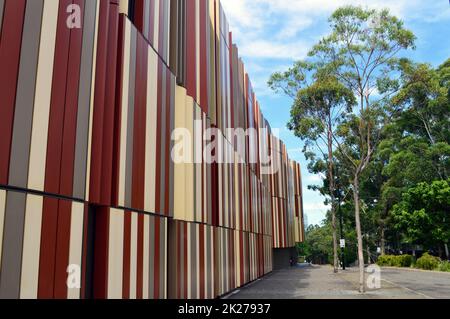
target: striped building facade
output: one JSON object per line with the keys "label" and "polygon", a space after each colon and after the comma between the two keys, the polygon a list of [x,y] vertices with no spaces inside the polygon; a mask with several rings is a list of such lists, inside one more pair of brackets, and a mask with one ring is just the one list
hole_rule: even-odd
{"label": "striped building facade", "polygon": [[[273,249],[289,248],[304,239],[300,164],[289,159],[285,145],[276,136],[262,113],[243,62],[240,58],[219,0],[0,0],[0,298],[110,298],[114,299],[215,298],[271,272],[273,268]],[[184,163],[172,160],[180,145],[176,131],[188,132],[192,139],[183,140]],[[203,154],[210,152],[212,141],[223,148],[213,153],[216,161],[205,161]],[[230,129],[256,131],[239,140]],[[276,169],[274,173],[267,174],[268,166]],[[270,165],[265,160],[265,153],[271,157]]]}

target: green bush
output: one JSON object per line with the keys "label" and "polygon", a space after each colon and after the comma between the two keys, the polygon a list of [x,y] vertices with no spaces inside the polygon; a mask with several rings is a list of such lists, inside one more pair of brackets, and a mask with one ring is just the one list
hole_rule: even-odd
{"label": "green bush", "polygon": [[420,269],[429,270],[433,270],[438,268],[441,263],[441,259],[438,257],[433,256],[428,254],[429,253],[425,253],[417,260],[416,265],[416,267]]}
{"label": "green bush", "polygon": [[383,256],[379,256],[377,261],[377,265],[382,266],[403,267],[410,267],[413,262],[413,257],[410,255],[401,255],[397,256],[393,255],[385,255]]}
{"label": "green bush", "polygon": [[448,261],[442,261],[439,265],[439,271],[448,272],[450,272],[450,262]]}

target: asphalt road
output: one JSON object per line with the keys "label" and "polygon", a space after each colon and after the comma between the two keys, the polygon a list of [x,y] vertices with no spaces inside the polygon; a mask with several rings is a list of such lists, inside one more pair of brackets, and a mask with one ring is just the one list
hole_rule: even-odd
{"label": "asphalt road", "polygon": [[376,289],[370,289],[364,294],[358,293],[358,269],[351,268],[334,275],[331,267],[325,266],[297,265],[299,266],[275,271],[265,277],[254,282],[224,297],[230,299],[417,299],[440,298],[450,298],[450,273],[427,272],[423,271],[382,268],[381,273],[381,287]]}

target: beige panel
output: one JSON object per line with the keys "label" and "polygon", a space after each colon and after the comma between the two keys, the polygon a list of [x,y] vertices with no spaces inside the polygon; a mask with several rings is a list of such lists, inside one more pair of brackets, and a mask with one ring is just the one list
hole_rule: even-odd
{"label": "beige panel", "polygon": [[120,145],[119,176],[119,184],[118,205],[124,207],[125,205],[125,183],[126,161],[126,146],[127,138],[128,110],[129,92],[130,70],[130,61],[131,39],[131,24],[126,18],[125,21],[124,48],[123,76],[122,83],[122,94],[121,117]]}
{"label": "beige panel", "polygon": [[157,125],[157,89],[158,85],[157,80],[158,76],[158,57],[154,51],[150,49],[148,53],[148,70],[147,89],[146,136],[145,171],[145,187],[144,200],[145,210],[149,212],[155,212],[155,196],[156,192],[155,188],[156,182],[156,141],[157,133],[156,135]]}
{"label": "beige panel", "polygon": [[128,15],[128,12],[129,0],[119,0],[119,13],[122,13]]}
{"label": "beige panel", "polygon": [[92,133],[94,103],[95,93],[96,66],[97,48],[98,37],[99,15],[100,1],[97,1],[97,5],[96,12],[97,12],[95,26],[94,46],[93,53],[93,63],[91,85],[90,112],[89,117],[89,123],[88,144],[87,163],[86,170],[87,168],[86,179],[86,192],[85,197],[87,201],[89,199],[90,183],[91,158]]}
{"label": "beige panel", "polygon": [[122,299],[122,287],[123,265],[124,231],[124,215],[123,211],[115,209],[110,209],[110,219],[108,251],[108,299]]}
{"label": "beige panel", "polygon": [[[70,236],[69,264],[70,265],[75,265],[81,268],[82,266],[82,246],[83,240],[84,208],[84,203],[76,202],[72,203]],[[68,299],[79,299],[81,290],[80,288],[68,288],[67,295]]]}
{"label": "beige panel", "polygon": [[[189,162],[185,164],[186,169],[185,186],[185,190],[186,196],[185,200],[186,204],[185,208],[188,221],[195,221],[194,210],[194,183],[193,185],[194,177],[194,166],[192,162],[193,156],[192,157],[193,149],[193,143],[192,139],[190,145],[190,150],[188,150],[188,154]],[[191,137],[194,136],[193,126],[194,112],[194,107],[195,107],[193,98],[187,95],[186,99],[185,120],[186,128],[189,132]]]}
{"label": "beige panel", "polygon": [[36,84],[36,89],[31,142],[30,153],[30,161],[28,183],[29,188],[43,191],[44,187],[45,172],[49,117],[51,94],[55,48],[56,32],[58,14],[59,0],[53,1],[45,1],[44,5],[41,32],[41,39],[38,66]]}
{"label": "beige panel", "polygon": [[43,196],[28,195],[26,202],[26,210],[23,245],[22,258],[22,268],[21,277],[20,298],[22,299],[36,299],[38,290],[39,263],[40,255],[41,229],[42,216],[43,200]]}
{"label": "beige panel", "polygon": [[137,285],[137,243],[138,221],[138,213],[132,213],[131,218],[131,236],[130,259],[130,299],[136,299]]}
{"label": "beige panel", "polygon": [[159,12],[160,8],[160,1],[165,1],[163,0],[155,0],[155,5],[154,28],[154,35],[153,40],[154,38],[153,45],[154,49],[158,52],[159,52],[159,21],[160,16]]}
{"label": "beige panel", "polygon": [[149,257],[150,251],[150,216],[145,214],[144,219],[144,227],[143,236],[144,240],[143,245],[143,299],[148,299],[149,297],[149,269],[150,255]]}
{"label": "beige panel", "polygon": [[0,190],[0,264],[1,266],[2,253],[3,239],[4,219],[5,215],[6,197],[6,191],[4,190]]}
{"label": "beige panel", "polygon": [[[185,163],[174,163],[174,218],[180,220],[186,220],[185,193]],[[185,122],[186,98],[186,89],[180,86],[176,86],[175,95],[175,121],[174,125],[176,129],[183,129],[186,127]],[[187,150],[183,149],[184,153]]]}

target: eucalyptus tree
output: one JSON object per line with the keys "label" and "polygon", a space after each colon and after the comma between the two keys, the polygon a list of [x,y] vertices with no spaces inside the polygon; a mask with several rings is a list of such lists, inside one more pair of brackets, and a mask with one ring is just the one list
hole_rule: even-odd
{"label": "eucalyptus tree", "polygon": [[323,195],[329,196],[331,204],[331,222],[333,249],[333,258],[334,272],[338,271],[338,251],[336,224],[336,210],[334,160],[333,156],[334,152],[333,141],[336,130],[356,102],[353,92],[344,86],[334,75],[329,73],[327,69],[318,68],[317,64],[306,61],[297,61],[294,66],[285,72],[274,73],[268,83],[271,88],[277,92],[282,92],[293,99],[293,103],[291,111],[291,118],[288,124],[288,128],[293,131],[295,135],[304,141],[304,151],[306,159],[310,161],[308,167],[311,172],[318,173],[324,173],[327,178],[324,181],[323,186],[319,189]]}
{"label": "eucalyptus tree", "polygon": [[[341,137],[334,139],[336,146],[344,155],[353,168],[352,187],[355,210],[355,224],[358,242],[359,280],[359,292],[365,292],[364,271],[363,244],[360,219],[360,178],[371,162],[375,151],[380,139],[383,123],[380,119],[380,113],[383,109],[385,104],[399,88],[399,83],[394,78],[398,60],[397,56],[402,50],[414,47],[415,35],[405,28],[403,22],[386,10],[374,10],[351,6],[346,6],[336,10],[329,19],[331,33],[325,37],[309,52],[309,56],[317,61],[319,67],[329,70],[343,85],[354,93],[358,101],[357,108],[341,131]],[[351,141],[345,148],[343,140]]]}

